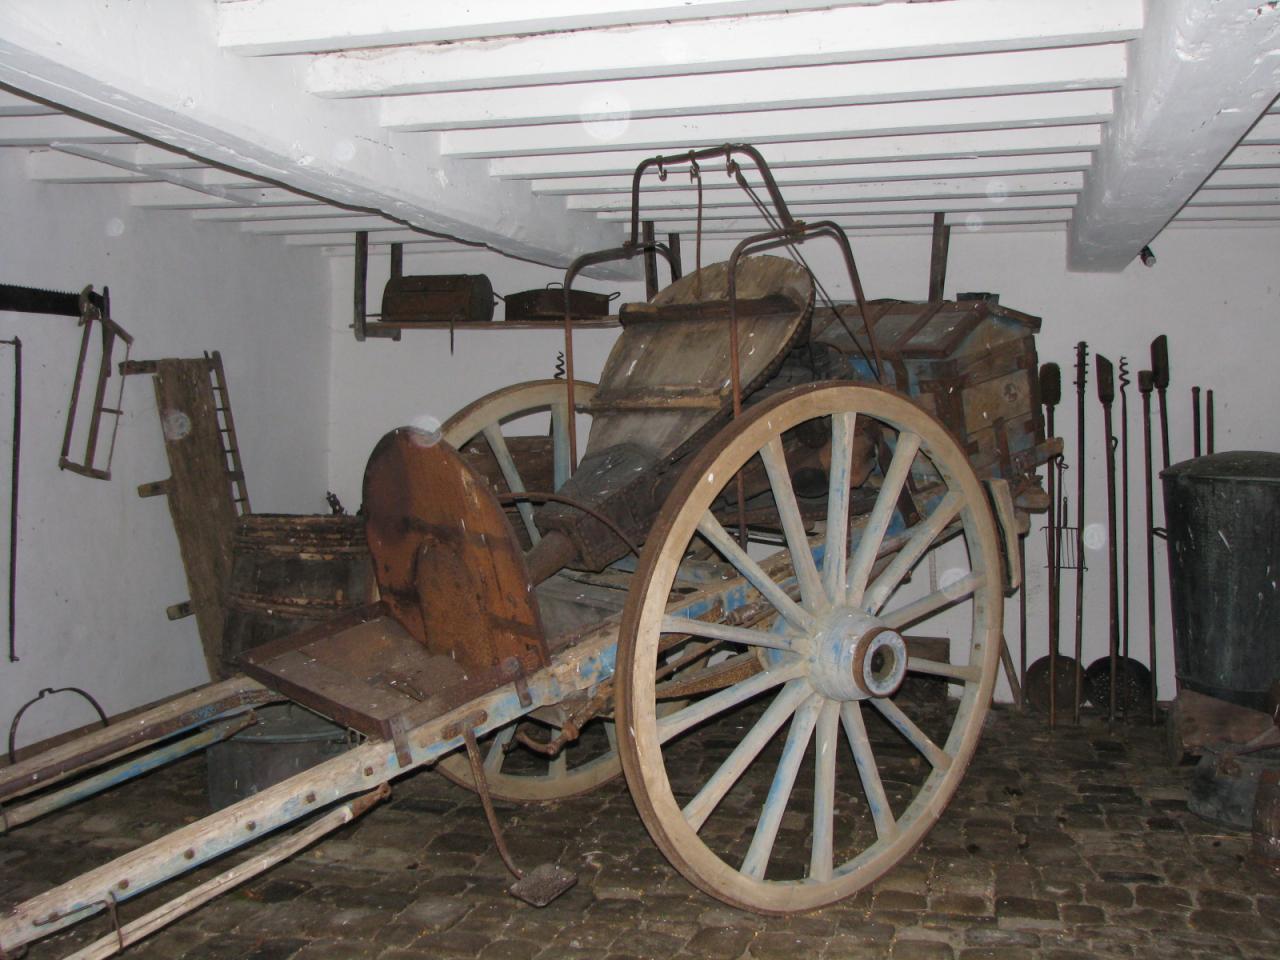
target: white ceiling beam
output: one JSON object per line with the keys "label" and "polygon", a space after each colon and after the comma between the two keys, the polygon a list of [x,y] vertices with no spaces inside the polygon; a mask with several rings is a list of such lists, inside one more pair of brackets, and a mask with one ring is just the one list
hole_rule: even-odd
{"label": "white ceiling beam", "polygon": [[[581,252],[615,245],[619,239],[610,226],[566,211],[555,198],[535,197],[525,185],[491,180],[480,165],[460,164],[436,154],[429,136],[406,138],[379,128],[373,104],[325,102],[302,91],[301,65],[293,58],[244,58],[226,54],[215,46],[215,4],[141,0],[125,4],[104,0],[8,0],[0,6],[0,82],[225,167],[238,170],[341,205],[375,210],[416,227],[460,236],[535,261],[562,264]],[[634,264],[606,268],[620,275],[639,268]],[[66,119],[56,118],[14,118],[13,124]],[[61,130],[42,139],[66,139],[72,136]]]}
{"label": "white ceiling beam", "polygon": [[[1008,197],[982,197],[926,198],[894,200],[831,200],[788,205],[795,219],[810,221],[835,218],[857,213],[871,214],[905,212],[932,212],[1059,208],[1072,207],[1077,199],[1074,193],[1016,195]],[[641,209],[641,219],[662,223],[672,220],[685,220],[696,222],[696,211],[689,207]],[[703,221],[745,218],[757,215],[757,209],[748,203],[704,209]],[[625,222],[630,220],[630,211],[602,211],[597,214],[604,219]]]}
{"label": "white ceiling beam", "polygon": [[268,187],[221,197],[168,182],[129,185],[126,189],[128,201],[133,206],[158,209],[189,210],[249,205],[282,206],[310,204],[314,202],[285,189]]}
{"label": "white ceiling beam", "polygon": [[[170,169],[140,164],[116,153],[100,150],[96,145],[54,142],[53,149],[72,155],[101,162],[169,183],[175,186],[227,201],[248,204],[259,203],[266,194],[264,184],[241,174],[207,168],[189,169]],[[270,188],[277,191],[269,196],[278,196],[279,188]]]}
{"label": "white ceiling beam", "polygon": [[728,142],[769,143],[783,141],[820,140],[963,130],[1000,129],[1098,122],[1111,117],[1112,93],[1103,89],[1078,91],[795,110],[782,115],[760,112],[692,118],[664,118],[579,124],[450,131],[438,134],[441,153],[461,158],[485,158],[627,149],[665,150],[677,154],[681,148],[708,146]]}
{"label": "white ceiling beam", "polygon": [[[1080,171],[1060,174],[1032,174],[1016,177],[976,177],[926,181],[893,181],[835,185],[798,185],[785,190],[782,194],[788,205],[832,201],[892,200],[937,197],[978,197],[999,198],[1017,194],[1054,193],[1077,193],[1083,188],[1084,178]],[[642,210],[681,208],[696,209],[699,201],[697,189],[690,188],[641,194]],[[573,209],[630,211],[632,204],[630,195],[607,194],[572,196],[568,202]],[[750,199],[741,189],[729,191],[704,191],[702,199],[704,207],[750,205]],[[768,196],[757,186],[759,198],[767,204]]]}
{"label": "white ceiling beam", "polygon": [[[784,167],[773,170],[774,179],[783,190],[800,185],[841,184],[986,176],[1014,176],[1033,173],[1059,173],[1087,170],[1092,162],[1091,152],[1053,154],[962,158],[934,160],[840,164],[806,167]],[[535,192],[557,194],[629,194],[632,188],[632,176],[570,177],[533,180],[532,187]],[[671,172],[666,181],[660,181],[651,168],[642,181],[642,193],[686,189],[689,185],[687,169],[679,173]],[[723,165],[713,165],[703,171],[703,191],[739,189],[735,181],[724,175]],[[758,184],[759,178],[746,171],[748,181]]]}
{"label": "white ceiling beam", "polygon": [[1280,172],[1274,167],[1245,167],[1241,168],[1218,169],[1204,182],[1203,187],[1213,189],[1250,189],[1274,185],[1280,177]]}
{"label": "white ceiling beam", "polygon": [[343,210],[324,203],[313,203],[284,206],[226,206],[215,208],[192,211],[192,219],[199,220],[232,222],[315,218],[327,218],[341,216],[360,216],[364,214]]}
{"label": "white ceiling beam", "polygon": [[1117,272],[1125,268],[1170,220],[1274,100],[1280,87],[1280,8],[1250,0],[1165,0],[1150,5],[1149,21],[1136,47],[1131,72],[1120,94],[1117,117],[1104,133],[1104,142],[1071,228],[1067,263],[1072,270]]}
{"label": "white ceiling beam", "polygon": [[57,108],[27,98],[6,90],[0,89],[0,117],[40,116],[59,114]]}
{"label": "white ceiling beam", "polygon": [[1253,189],[1201,189],[1188,200],[1187,206],[1208,206],[1221,205],[1225,206],[1246,205],[1254,205],[1259,206],[1280,204],[1280,177],[1273,177],[1268,187]]}
{"label": "white ceiling beam", "polygon": [[402,225],[378,216],[353,215],[338,212],[327,218],[306,218],[287,220],[249,221],[241,223],[239,228],[242,232],[257,234],[317,234],[365,231],[369,232],[403,230]]}
{"label": "white ceiling beam", "polygon": [[[133,137],[100,125],[62,114],[50,115],[18,116],[6,118],[0,125],[0,146],[45,146],[54,141],[72,141],[84,143],[127,143],[133,141]],[[0,33],[0,79],[5,75],[3,59],[3,37]],[[0,4],[0,15],[5,8]]]}
{"label": "white ceiling beam", "polygon": [[[988,224],[1063,223],[1072,219],[1072,207],[1064,207],[1019,211],[958,211],[945,214],[944,221],[950,226],[972,229]],[[839,216],[832,219],[845,230],[907,226],[924,226],[933,222],[932,212],[900,212]],[[745,217],[736,219],[715,220],[704,223],[703,234],[752,234],[761,232],[769,227],[762,218]],[[677,232],[691,242],[697,225],[693,219],[665,221],[661,223],[661,232]]]}
{"label": "white ceiling beam", "polygon": [[[1095,150],[1102,140],[1099,124],[1031,128],[953,132],[769,144],[762,152],[774,171],[795,167],[807,167],[858,162],[905,161],[1009,155],[1032,155]],[[521,179],[593,176],[631,176],[639,163],[654,154],[648,150],[625,150],[575,154],[552,154],[490,159],[487,167],[494,177]]]}
{"label": "white ceiling beam", "polygon": [[1247,205],[1233,206],[1210,206],[1188,205],[1178,212],[1175,220],[1185,222],[1203,221],[1214,222],[1247,221],[1280,221],[1280,209],[1276,205],[1254,206]]}
{"label": "white ceiling beam", "polygon": [[[445,42],[490,37],[762,13],[842,5],[832,0],[560,0],[531,3],[527,0],[487,0],[483,4],[424,3],[419,0],[379,0],[378,4],[354,3],[346,0],[221,0],[218,7],[218,43],[222,48],[246,55],[294,54],[402,44]],[[852,3],[875,4],[885,0],[852,0]]]}
{"label": "white ceiling beam", "polygon": [[[394,243],[403,243],[407,253],[413,246],[452,247],[475,250],[474,246],[458,244],[450,239],[435,237],[408,230],[369,232],[368,239],[370,252],[387,253],[383,249]],[[354,248],[355,241],[354,232],[350,236],[329,233],[312,235],[304,234],[291,235],[284,237],[284,244],[291,246],[324,246],[338,249],[344,247]]]}
{"label": "white ceiling beam", "polygon": [[1219,170],[1225,169],[1259,167],[1280,167],[1280,145],[1256,145],[1242,144],[1230,152],[1220,166]]}
{"label": "white ceiling beam", "polygon": [[95,184],[158,182],[159,177],[123,169],[116,166],[50,149],[33,149],[27,155],[25,162],[26,175],[33,181],[46,182]]}
{"label": "white ceiling beam", "polygon": [[1246,145],[1280,144],[1280,115],[1269,113],[1260,118],[1254,126],[1248,130],[1241,142]]}
{"label": "white ceiling beam", "polygon": [[323,54],[311,61],[307,83],[311,92],[328,97],[369,96],[695,74],[738,70],[1081,45],[1128,40],[1140,32],[1143,13],[1141,0],[1076,0],[1070,3],[1029,3],[1024,0],[953,0],[949,2],[857,6],[779,14],[534,35],[525,37]]}
{"label": "white ceiling beam", "polygon": [[441,130],[743,112],[897,101],[967,97],[1115,87],[1123,81],[1127,62],[1123,43],[1083,47],[869,62],[711,74],[692,80],[678,76],[507,89],[438,93],[388,97],[381,100],[380,119],[384,127],[400,130]]}

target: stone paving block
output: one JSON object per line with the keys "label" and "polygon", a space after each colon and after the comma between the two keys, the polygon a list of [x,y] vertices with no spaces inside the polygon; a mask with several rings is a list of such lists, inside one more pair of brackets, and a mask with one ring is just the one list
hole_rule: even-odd
{"label": "stone paving block", "polygon": [[889,952],[890,960],[952,960],[955,954],[952,945],[937,941],[913,939],[895,940]]}
{"label": "stone paving block", "polygon": [[750,928],[723,926],[702,928],[685,944],[684,951],[693,956],[705,957],[714,960],[721,958],[728,960],[741,956],[755,937],[755,931]]}
{"label": "stone paving block", "polygon": [[1006,917],[1057,921],[1059,916],[1057,904],[1050,901],[1024,897],[1005,896],[995,899],[995,910],[997,917],[1002,919]]}
{"label": "stone paving block", "polygon": [[1253,900],[1248,895],[1215,888],[1208,888],[1199,890],[1196,896],[1197,905],[1202,908],[1231,912],[1249,912],[1253,910]]}
{"label": "stone paving block", "polygon": [[1134,887],[1135,900],[1138,906],[1151,908],[1157,910],[1175,910],[1191,907],[1191,897],[1186,891],[1175,886],[1165,885],[1155,886],[1140,884]]}

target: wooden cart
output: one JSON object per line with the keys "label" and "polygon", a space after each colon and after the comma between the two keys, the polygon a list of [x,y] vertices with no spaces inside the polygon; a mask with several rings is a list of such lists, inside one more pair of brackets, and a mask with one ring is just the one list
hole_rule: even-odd
{"label": "wooden cart", "polygon": [[[280,860],[369,808],[406,771],[429,765],[488,797],[534,802],[588,791],[623,771],[644,822],[671,864],[709,895],[765,914],[809,910],[848,896],[891,869],[941,817],[975,750],[1002,654],[1002,613],[1021,510],[1041,505],[1034,469],[1056,451],[1039,420],[1033,319],[980,300],[910,306],[864,302],[843,232],[792,221],[763,162],[751,148],[729,147],[658,163],[663,167],[708,156],[749,156],[775,201],[779,229],[742,243],[729,260],[680,279],[647,303],[622,309],[622,331],[598,385],[552,379],[508,388],[474,403],[433,433],[402,427],[380,441],[366,469],[364,511],[381,599],[370,607],[248,653],[243,676],[204,687],[0,772],[6,829],[242,730],[258,705],[287,697],[362,734],[351,750],[23,903],[0,919],[0,956],[98,912],[293,823],[306,825],[95,944],[84,956],[106,956]],[[858,303],[814,310],[814,281],[800,262],[751,252],[824,236],[842,244]],[[912,706],[899,692],[906,678],[924,678],[946,689],[927,706]],[[939,614],[949,642],[927,644],[907,631]],[[639,187],[631,242],[613,254],[632,257],[661,246],[637,239]],[[750,769],[767,770],[768,792],[756,796],[745,786]],[[581,462],[577,464],[577,421],[592,418]],[[539,412],[550,417],[532,436],[520,425]]]}

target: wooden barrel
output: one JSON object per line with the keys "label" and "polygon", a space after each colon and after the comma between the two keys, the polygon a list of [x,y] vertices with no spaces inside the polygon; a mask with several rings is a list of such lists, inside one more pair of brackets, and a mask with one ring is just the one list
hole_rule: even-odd
{"label": "wooden barrel", "polygon": [[251,514],[238,519],[233,541],[233,555],[224,628],[222,661],[227,676],[235,672],[238,658],[247,651],[275,639],[328,620],[349,609],[371,602],[373,594],[373,575],[362,517],[317,515]]}

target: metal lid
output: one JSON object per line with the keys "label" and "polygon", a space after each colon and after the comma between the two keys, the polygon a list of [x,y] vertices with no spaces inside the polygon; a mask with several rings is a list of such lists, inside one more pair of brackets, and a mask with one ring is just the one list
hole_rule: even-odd
{"label": "metal lid", "polygon": [[1160,473],[1160,477],[1165,478],[1198,481],[1206,480],[1263,483],[1280,483],[1280,453],[1257,451],[1232,451],[1204,456],[1175,464]]}

